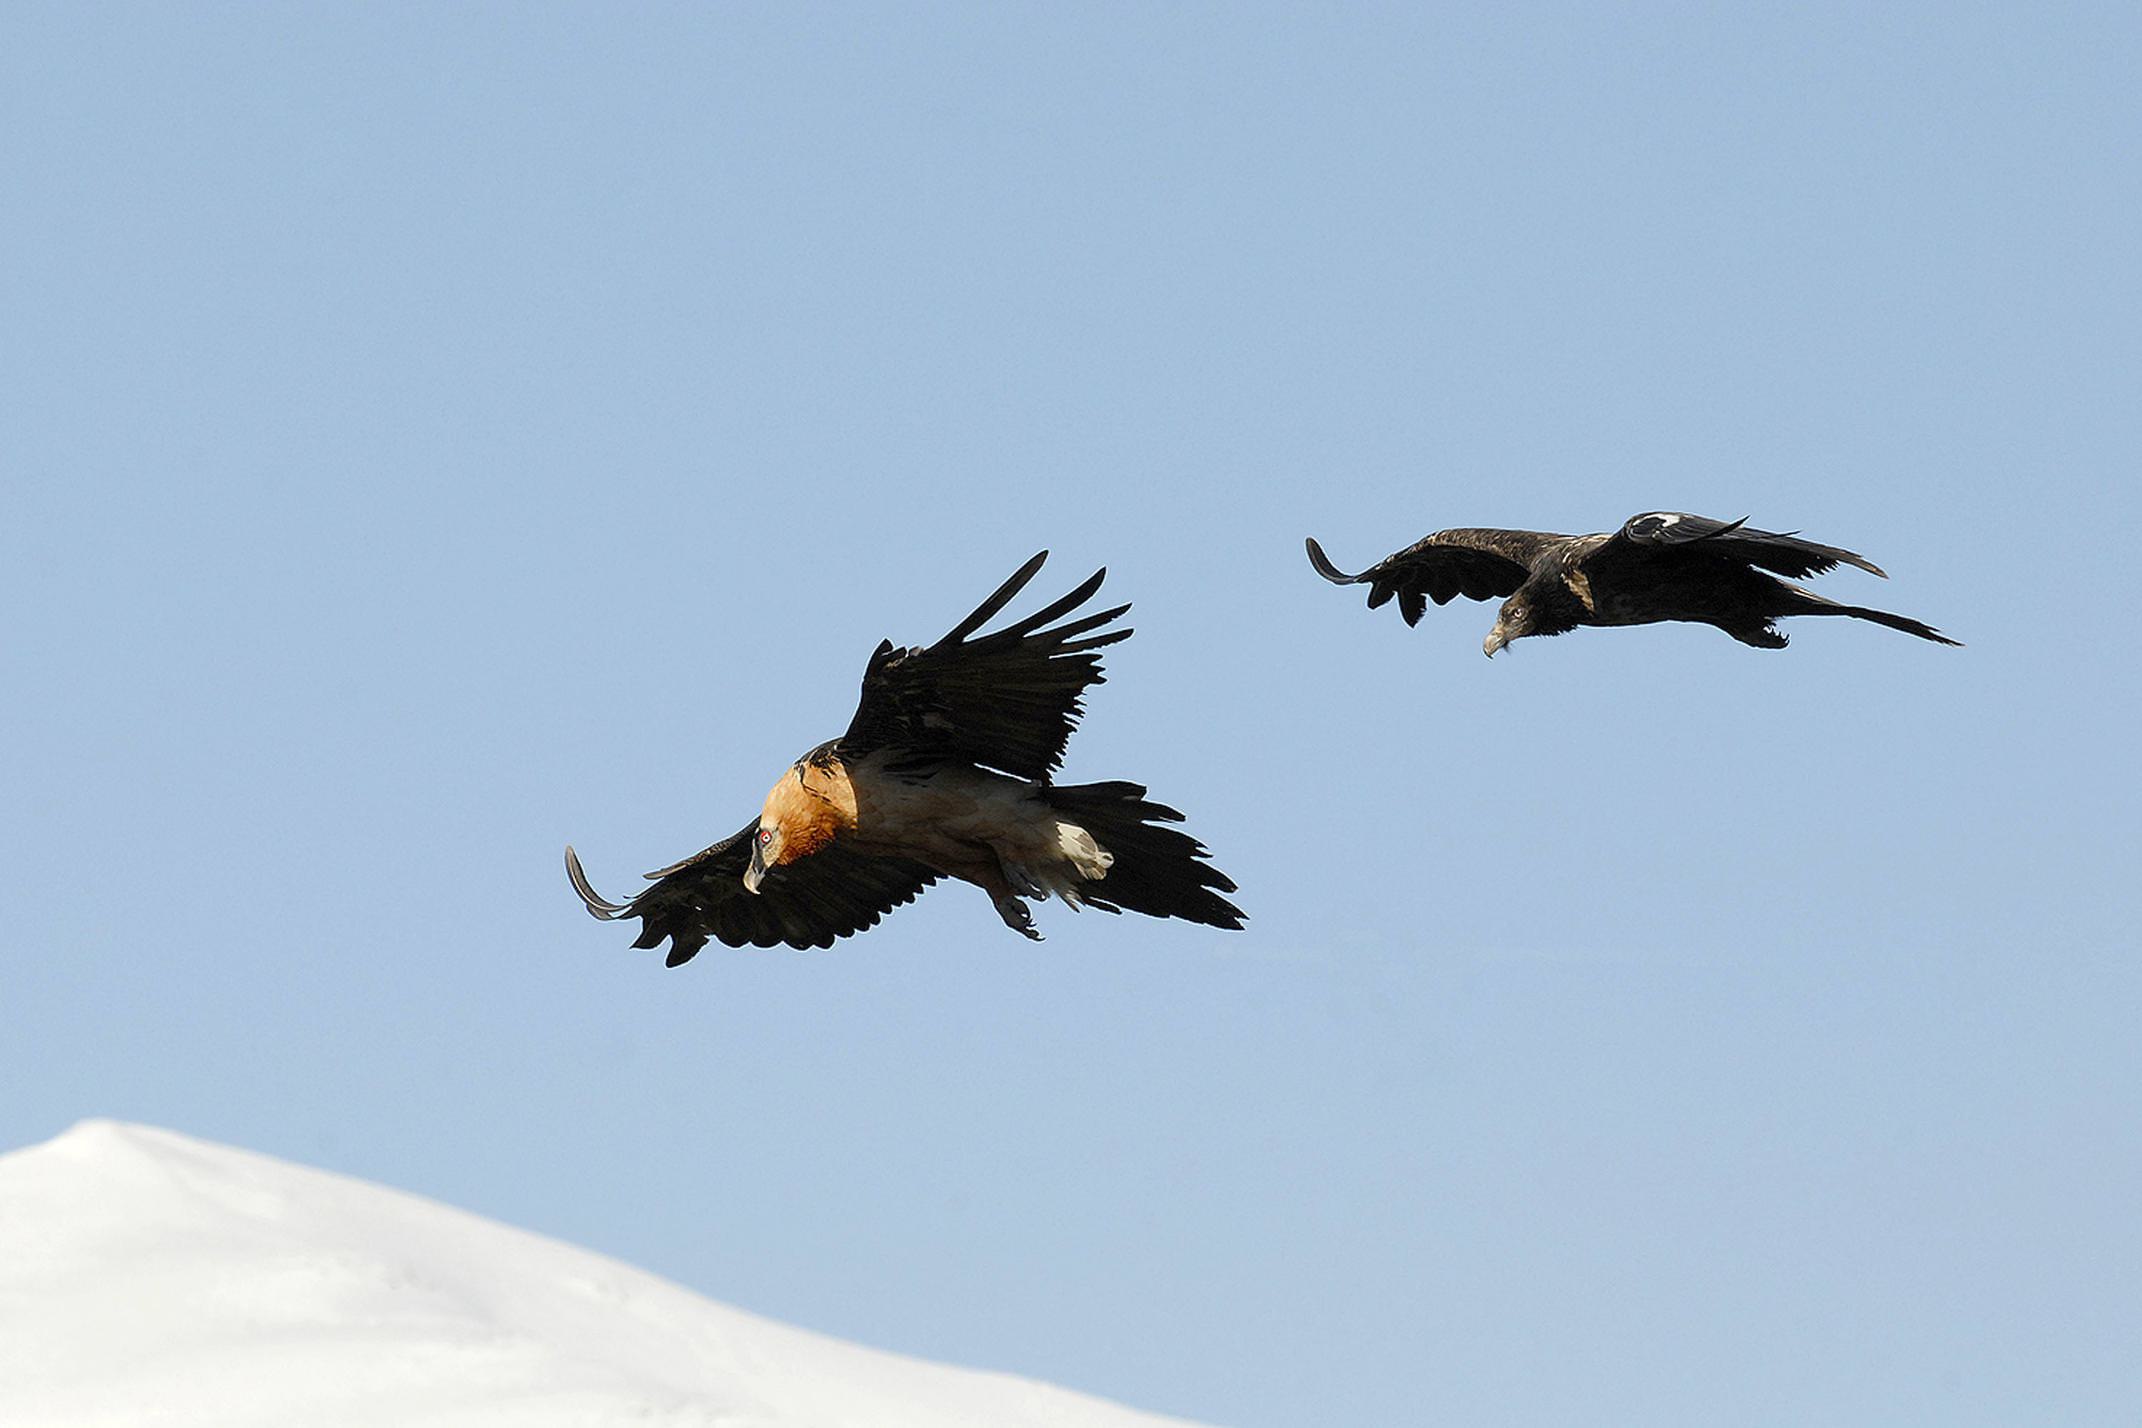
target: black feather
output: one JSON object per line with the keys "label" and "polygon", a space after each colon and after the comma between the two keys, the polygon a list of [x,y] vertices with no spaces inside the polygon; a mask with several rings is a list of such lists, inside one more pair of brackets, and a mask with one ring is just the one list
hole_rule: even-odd
{"label": "black feather", "polygon": [[595,894],[572,848],[567,849],[567,874],[591,914],[602,920],[640,917],[643,929],[632,945],[646,950],[670,941],[667,965],[677,966],[694,956],[711,937],[733,947],[788,945],[799,949],[830,947],[836,939],[875,925],[883,914],[910,901],[940,875],[910,860],[859,855],[838,843],[769,874],[757,895],[747,891],[742,883],[757,825],[756,819],[737,834],[650,876],[653,884],[624,905]]}
{"label": "black feather", "polygon": [[955,629],[930,647],[901,649],[883,643],[867,664],[859,706],[838,747],[850,760],[882,748],[996,769],[1018,777],[1046,782],[1060,765],[1063,751],[1083,712],[1082,692],[1104,680],[1097,651],[1130,635],[1130,629],[1100,629],[1129,610],[1128,604],[1047,627],[1094,596],[1106,575],[1099,570],[1067,594],[997,632],[975,635],[1038,571],[1045,552],[1030,561]]}

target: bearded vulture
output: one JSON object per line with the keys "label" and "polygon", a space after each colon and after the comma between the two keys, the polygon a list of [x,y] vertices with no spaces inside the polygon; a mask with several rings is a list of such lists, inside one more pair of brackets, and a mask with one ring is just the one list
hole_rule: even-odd
{"label": "bearded vulture", "polygon": [[1616,532],[1577,536],[1517,530],[1467,528],[1438,531],[1353,576],[1336,568],[1313,537],[1306,542],[1309,559],[1319,574],[1335,584],[1367,583],[1370,609],[1396,598],[1407,625],[1417,624],[1429,599],[1441,606],[1460,594],[1476,600],[1505,599],[1483,647],[1489,657],[1520,637],[1562,634],[1580,626],[1618,626],[1670,621],[1706,623],[1755,648],[1778,649],[1788,644],[1774,622],[1792,616],[1845,616],[1867,620],[1940,644],[1959,645],[1921,621],[1880,610],[1833,602],[1778,577],[1806,578],[1848,563],[1886,580],[1885,572],[1854,552],[1748,526],[1684,513],[1654,512],[1633,516]]}
{"label": "bearded vulture", "polygon": [[1099,571],[1063,598],[990,634],[975,634],[1035,577],[1048,553],[1035,555],[942,639],[924,648],[880,644],[867,662],[859,705],[846,733],[803,754],[771,789],[757,818],[734,835],[648,876],[653,885],[623,904],[595,893],[572,847],[566,848],[567,875],[590,913],[599,919],[640,918],[639,949],[669,943],[667,965],[683,964],[712,937],[728,945],[821,947],[869,927],[943,876],[973,884],[988,894],[1004,924],[1032,940],[1041,940],[1024,899],[1054,896],[1069,904],[1240,929],[1244,914],[1220,894],[1236,890],[1198,841],[1171,827],[1184,817],[1128,781],[1059,786],[1051,781],[1083,710],[1082,692],[1104,680],[1097,651],[1133,633],[1105,627],[1129,610],[1128,604],[1057,623],[1096,594],[1107,572]]}

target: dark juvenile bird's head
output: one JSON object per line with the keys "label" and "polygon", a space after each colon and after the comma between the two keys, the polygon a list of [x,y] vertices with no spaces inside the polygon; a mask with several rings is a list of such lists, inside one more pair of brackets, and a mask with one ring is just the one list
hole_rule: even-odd
{"label": "dark juvenile bird's head", "polygon": [[1510,596],[1500,608],[1497,618],[1483,644],[1484,653],[1491,658],[1512,641],[1534,633],[1537,615],[1529,600],[1522,592]]}
{"label": "dark juvenile bird's head", "polygon": [[798,764],[782,777],[767,795],[752,841],[750,861],[742,881],[748,892],[758,893],[769,873],[823,849],[843,827],[855,827],[854,791],[838,762],[825,767]]}

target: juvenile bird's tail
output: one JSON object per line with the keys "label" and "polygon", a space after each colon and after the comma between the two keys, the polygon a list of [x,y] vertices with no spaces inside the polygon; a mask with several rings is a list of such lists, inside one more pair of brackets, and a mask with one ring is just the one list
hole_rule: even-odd
{"label": "juvenile bird's tail", "polygon": [[1053,808],[1085,829],[1114,859],[1104,878],[1081,881],[1077,894],[1083,903],[1112,912],[1128,910],[1159,918],[1173,917],[1220,928],[1240,929],[1246,914],[1219,894],[1236,890],[1236,884],[1208,862],[1204,845],[1182,831],[1157,825],[1184,821],[1178,810],[1146,800],[1147,788],[1130,782],[1116,781],[1046,788],[1043,793]]}
{"label": "juvenile bird's tail", "polygon": [[1866,620],[1933,642],[1961,648],[1961,642],[1947,637],[1930,625],[1913,618],[1868,607],[1841,604],[1796,587],[1791,587],[1798,598],[1793,609],[1789,613],[1794,615],[1845,616]]}
{"label": "juvenile bird's tail", "polygon": [[1833,610],[1811,612],[1846,615],[1874,622],[1915,636],[1925,640],[1951,646],[1960,647],[1962,642],[1949,638],[1927,624],[1914,618],[1866,607],[1852,606],[1840,606]]}

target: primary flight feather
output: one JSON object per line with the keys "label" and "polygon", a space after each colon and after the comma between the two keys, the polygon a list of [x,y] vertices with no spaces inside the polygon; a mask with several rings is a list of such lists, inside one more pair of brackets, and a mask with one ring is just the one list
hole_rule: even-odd
{"label": "primary flight feather", "polygon": [[1173,827],[1183,816],[1126,781],[1060,786],[1052,781],[1082,711],[1083,692],[1104,680],[1097,651],[1131,635],[1128,628],[1107,629],[1129,605],[1065,619],[1101,587],[1103,570],[1057,601],[992,633],[977,634],[1033,579],[1047,556],[1035,555],[945,637],[924,648],[879,644],[866,665],[861,698],[846,732],[800,757],[769,792],[758,818],[729,838],[649,876],[653,885],[624,904],[597,895],[570,846],[566,851],[567,873],[589,912],[600,919],[640,918],[639,948],[669,944],[668,965],[688,961],[711,937],[729,945],[820,947],[868,927],[943,876],[981,887],[1007,926],[1039,941],[1025,899],[1056,896],[1067,903],[1239,929],[1244,914],[1222,896],[1236,885],[1209,863],[1202,844]]}
{"label": "primary flight feather", "polygon": [[1844,616],[1870,621],[1945,645],[1959,644],[1919,620],[1866,607],[1833,602],[1790,582],[1849,564],[1886,579],[1881,569],[1853,551],[1684,512],[1650,512],[1631,517],[1618,531],[1581,536],[1518,530],[1460,528],[1438,531],[1353,576],[1336,568],[1313,537],[1306,541],[1310,561],[1320,575],[1336,584],[1368,584],[1370,609],[1396,598],[1406,623],[1417,624],[1430,600],[1441,606],[1458,596],[1505,601],[1482,648],[1491,657],[1515,639],[1558,634],[1583,626],[1615,626],[1677,621],[1708,623],[1750,646],[1781,649],[1788,643],[1775,621],[1792,616]]}

